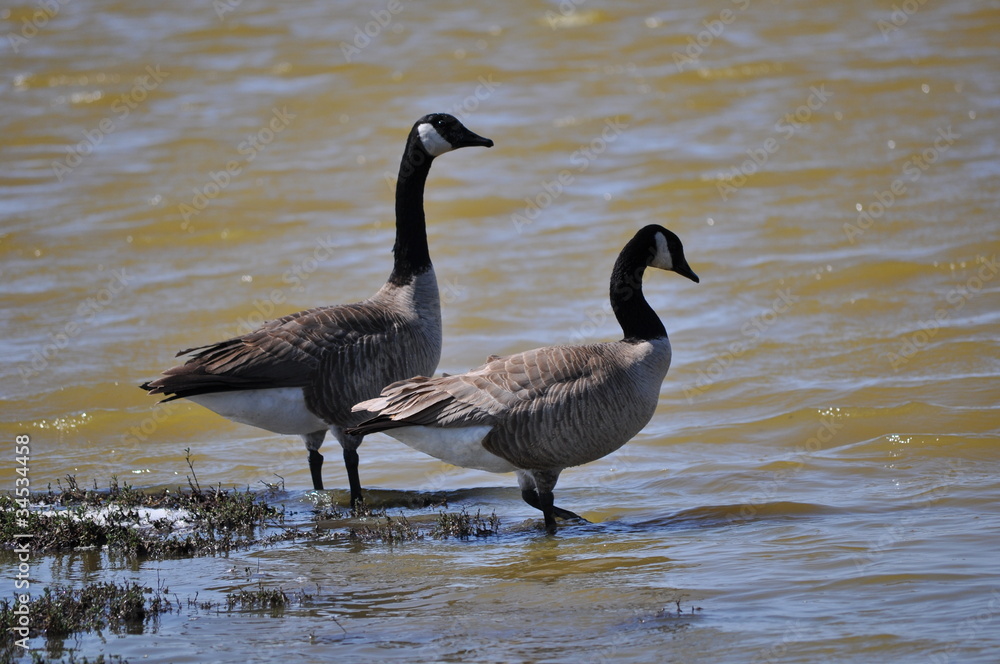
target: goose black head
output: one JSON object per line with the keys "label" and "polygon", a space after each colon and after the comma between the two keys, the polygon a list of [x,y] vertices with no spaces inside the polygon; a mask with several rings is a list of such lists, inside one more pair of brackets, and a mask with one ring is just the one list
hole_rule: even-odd
{"label": "goose black head", "polygon": [[689,266],[684,255],[683,246],[679,237],[667,229],[657,225],[646,226],[640,233],[649,235],[651,257],[649,265],[653,267],[675,272],[690,279],[696,283],[700,282],[699,278]]}
{"label": "goose black head", "polygon": [[459,148],[475,146],[492,147],[494,144],[492,140],[478,135],[466,128],[461,122],[451,115],[442,113],[433,113],[420,118],[415,124],[413,130],[419,139],[419,143],[430,156],[434,157]]}

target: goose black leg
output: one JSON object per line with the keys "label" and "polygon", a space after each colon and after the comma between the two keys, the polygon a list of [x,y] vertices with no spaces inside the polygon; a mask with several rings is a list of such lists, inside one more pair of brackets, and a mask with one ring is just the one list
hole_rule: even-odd
{"label": "goose black leg", "polygon": [[[522,498],[525,502],[536,509],[544,512],[537,493],[534,489],[526,489],[521,492]],[[555,517],[566,520],[574,519],[583,521],[587,521],[575,513],[558,507],[553,505],[552,509]]]}
{"label": "goose black leg", "polygon": [[359,503],[363,501],[362,492],[358,472],[359,456],[356,449],[345,449],[343,455],[349,483],[351,499],[351,508],[356,509]]}
{"label": "goose black leg", "polygon": [[552,470],[517,470],[516,473],[523,500],[531,506],[542,511],[545,521],[546,529],[550,534],[554,534],[556,530],[555,518],[568,519],[576,519],[586,522],[586,520],[574,513],[554,506],[553,490],[557,482],[561,468]]}
{"label": "goose black leg", "polygon": [[554,507],[553,503],[554,499],[553,495],[551,491],[538,491],[538,499],[544,518],[546,530],[549,535],[554,535],[557,531],[554,511]]}
{"label": "goose black leg", "polygon": [[324,456],[314,449],[309,449],[309,463],[310,471],[315,491],[323,490],[322,468]]}
{"label": "goose black leg", "polygon": [[318,452],[323,443],[326,435],[326,429],[302,435],[303,441],[309,453],[309,467],[314,489],[318,491],[323,490],[322,467],[324,459],[323,455]]}

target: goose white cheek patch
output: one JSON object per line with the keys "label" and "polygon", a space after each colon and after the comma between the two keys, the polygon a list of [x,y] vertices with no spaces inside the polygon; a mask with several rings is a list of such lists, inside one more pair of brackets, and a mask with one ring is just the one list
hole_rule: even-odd
{"label": "goose white cheek patch", "polygon": [[656,253],[651,264],[654,267],[666,270],[673,270],[673,262],[666,239],[662,233],[656,233],[655,237],[656,245]]}
{"label": "goose white cheek patch", "polygon": [[430,123],[424,123],[418,126],[418,134],[425,149],[430,155],[435,157],[450,151],[453,149],[452,145],[445,139],[440,134]]}

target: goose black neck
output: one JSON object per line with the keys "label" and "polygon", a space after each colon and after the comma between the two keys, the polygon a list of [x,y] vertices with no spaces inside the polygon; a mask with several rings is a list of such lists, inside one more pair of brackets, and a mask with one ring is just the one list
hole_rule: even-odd
{"label": "goose black neck", "polygon": [[667,337],[667,333],[660,319],[644,297],[642,289],[643,273],[654,255],[647,242],[637,242],[635,238],[622,251],[613,268],[610,285],[610,299],[613,311],[623,331],[625,341],[641,341]]}
{"label": "goose black neck", "polygon": [[396,188],[395,210],[396,216],[396,236],[394,248],[394,267],[388,281],[396,285],[405,285],[411,282],[413,277],[429,269],[431,265],[427,240],[423,202],[425,183],[433,158],[417,144],[419,138],[414,130],[407,142],[401,162]]}

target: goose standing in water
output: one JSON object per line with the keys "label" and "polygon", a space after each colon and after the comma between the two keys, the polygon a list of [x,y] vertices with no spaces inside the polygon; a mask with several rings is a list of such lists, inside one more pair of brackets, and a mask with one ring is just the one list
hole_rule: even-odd
{"label": "goose standing in water", "polygon": [[350,411],[353,404],[377,395],[386,384],[418,374],[432,375],[441,356],[442,332],[439,292],[428,249],[423,204],[424,185],[434,158],[455,149],[473,146],[493,147],[493,142],[470,131],[449,114],[430,114],[419,119],[410,130],[401,162],[396,189],[396,233],[393,269],[386,283],[370,298],[359,303],[313,308],[267,322],[251,333],[212,344],[179,351],[178,356],[194,353],[185,363],[166,370],[162,377],[140,386],[151,394],[167,394],[167,400],[186,398],[231,420],[281,434],[300,434],[309,453],[309,465],[314,489],[323,490],[321,447],[328,429],[341,444],[350,488],[352,508],[361,498],[357,452],[364,434],[346,434],[345,428],[359,423],[366,417]]}
{"label": "goose standing in water", "polygon": [[679,237],[657,224],[642,228],[623,248],[614,266],[610,282],[610,301],[625,336],[619,341],[587,345],[545,347],[505,357],[492,357],[482,366],[464,374],[433,378],[419,376],[387,386],[379,397],[358,403],[353,410],[376,413],[375,417],[346,430],[357,437],[381,430],[410,446],[453,465],[495,472],[516,472],[524,501],[543,512],[547,532],[556,532],[555,518],[579,518],[574,513],[553,506],[553,491],[561,470],[596,460],[618,449],[642,429],[654,414],[661,384],[671,363],[671,347],[664,326],[642,294],[642,277],[647,266],[673,271],[698,283],[699,279],[687,264]]}

